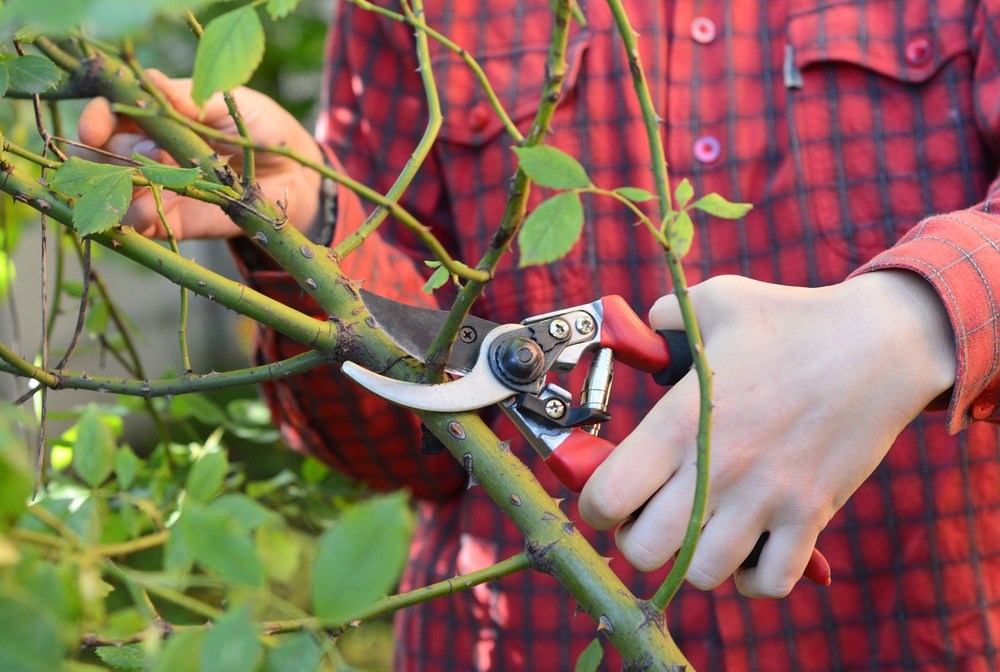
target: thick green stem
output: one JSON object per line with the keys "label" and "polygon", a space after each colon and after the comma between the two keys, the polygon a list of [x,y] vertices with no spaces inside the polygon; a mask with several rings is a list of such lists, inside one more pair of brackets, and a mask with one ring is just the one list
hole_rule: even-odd
{"label": "thick green stem", "polygon": [[485,489],[498,506],[528,540],[527,553],[534,569],[556,576],[577,600],[578,609],[592,618],[595,624],[595,633],[602,632],[622,655],[625,670],[653,669],[666,670],[685,669],[686,661],[666,630],[663,614],[633,595],[562,512],[555,501],[542,488],[531,472],[508,451],[508,442],[501,442],[475,413],[447,414],[419,411],[418,415],[468,471],[471,478]]}

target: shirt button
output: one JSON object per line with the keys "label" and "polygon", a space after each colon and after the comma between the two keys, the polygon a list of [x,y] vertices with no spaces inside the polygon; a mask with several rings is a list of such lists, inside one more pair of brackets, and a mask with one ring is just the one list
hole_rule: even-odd
{"label": "shirt button", "polygon": [[972,415],[975,420],[983,420],[987,419],[991,416],[997,405],[996,402],[989,400],[982,396],[974,402],[971,412]]}
{"label": "shirt button", "polygon": [[700,16],[693,19],[690,27],[690,31],[692,39],[701,44],[708,44],[714,41],[717,35],[717,31],[715,23],[709,18]]}
{"label": "shirt button", "polygon": [[485,129],[489,120],[489,112],[485,103],[478,103],[469,112],[467,120],[469,128],[474,132],[479,132]]}
{"label": "shirt button", "polygon": [[694,154],[696,159],[703,163],[713,163],[718,159],[721,153],[721,146],[719,140],[713,136],[709,135],[699,137],[695,142],[694,147]]}
{"label": "shirt button", "polygon": [[905,57],[908,63],[913,66],[921,66],[929,62],[933,53],[933,49],[930,40],[924,37],[919,37],[913,39],[906,43],[905,48]]}

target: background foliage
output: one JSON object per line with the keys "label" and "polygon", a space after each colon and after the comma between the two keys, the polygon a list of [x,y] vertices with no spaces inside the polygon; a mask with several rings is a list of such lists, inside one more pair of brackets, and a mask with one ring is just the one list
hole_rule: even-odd
{"label": "background foliage", "polygon": [[[336,640],[316,626],[265,641],[258,635],[259,623],[317,616],[334,621],[347,619],[392,589],[406,553],[412,518],[404,496],[376,497],[317,463],[284,450],[266,409],[251,390],[144,400],[107,394],[51,418],[68,428],[47,438],[50,456],[34,499],[33,437],[22,429],[38,425],[37,403],[0,408],[0,669],[13,672],[98,669],[219,670],[389,669],[389,622],[377,620]],[[5,4],[0,19],[7,28],[29,15],[42,32],[63,30],[82,23],[90,33],[109,40],[130,33],[139,59],[173,76],[190,76],[197,43],[181,20],[150,20],[162,10],[173,10],[173,2],[18,2]],[[271,95],[308,125],[315,113],[320,87],[323,45],[332,3],[328,0],[304,0],[296,12],[274,23],[261,14],[268,47],[250,85]],[[8,327],[19,320],[18,306],[31,304],[33,287],[17,285],[13,254],[38,229],[38,213],[4,198],[0,206],[0,309]],[[83,347],[104,349],[109,359],[126,358],[122,331],[140,340],[142,328],[123,314],[120,325],[113,319],[114,301],[92,290]],[[41,152],[30,101],[8,99],[0,102],[0,127],[9,139]],[[65,276],[49,297],[61,295],[66,315],[74,313],[82,291],[81,272],[68,261]],[[14,87],[27,91],[22,63],[6,41],[0,75]],[[152,413],[162,421],[166,435],[153,431],[124,433],[127,426]],[[208,3],[199,16],[204,22],[250,2]],[[69,125],[82,104],[70,102],[59,105]],[[59,244],[70,258],[75,241],[58,235]],[[151,615],[160,628],[145,629]]]}

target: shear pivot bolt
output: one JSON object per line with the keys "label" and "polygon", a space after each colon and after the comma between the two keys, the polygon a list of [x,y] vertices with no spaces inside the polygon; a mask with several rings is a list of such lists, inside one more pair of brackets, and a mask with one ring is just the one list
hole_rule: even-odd
{"label": "shear pivot bolt", "polygon": [[545,406],[546,413],[550,418],[557,419],[561,418],[566,413],[566,406],[564,402],[558,399],[550,399]]}
{"label": "shear pivot bolt", "polygon": [[588,335],[593,332],[595,328],[595,324],[593,320],[590,316],[580,316],[575,322],[575,327],[578,332],[583,335]]}
{"label": "shear pivot bolt", "polygon": [[568,337],[570,329],[569,325],[565,320],[559,319],[554,319],[549,326],[549,334],[556,339],[562,340]]}
{"label": "shear pivot bolt", "polygon": [[477,334],[474,328],[467,326],[462,328],[459,335],[461,340],[465,343],[470,344],[476,341],[477,337]]}

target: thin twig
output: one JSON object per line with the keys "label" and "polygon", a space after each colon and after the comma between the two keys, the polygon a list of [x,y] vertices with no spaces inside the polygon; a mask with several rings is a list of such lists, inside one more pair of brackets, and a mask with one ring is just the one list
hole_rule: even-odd
{"label": "thin twig", "polygon": [[[189,298],[187,289],[182,286],[180,290],[180,310],[178,334],[180,353],[182,364],[182,370],[189,374],[192,370],[187,337],[187,330],[189,307]],[[175,254],[180,255],[178,243],[170,225],[163,207],[161,189],[160,185],[150,185],[155,204],[157,213],[165,230],[170,248]]]}
{"label": "thin twig", "polygon": [[[414,178],[428,155],[439,133],[443,121],[438,91],[434,79],[427,39],[426,31],[417,30],[415,35],[416,39],[416,53],[427,105],[428,121],[421,139],[390,189],[384,196],[384,204],[379,204],[359,227],[336,247],[336,253],[340,258],[344,258],[363,244],[386,218],[390,211],[390,204],[395,205]],[[415,10],[411,10],[406,0],[399,0],[407,16],[414,20],[424,15],[422,0],[413,0]]]}
{"label": "thin twig", "polygon": [[148,399],[211,391],[280,380],[314,369],[330,362],[325,356],[315,351],[309,351],[281,361],[259,366],[225,372],[213,372],[205,374],[188,374],[174,378],[154,380],[127,379],[94,375],[78,371],[45,371],[20,358],[0,342],[0,372],[31,378],[52,389],[63,390],[81,390],[140,397]]}
{"label": "thin twig", "polygon": [[[379,192],[321,163],[317,163],[304,155],[283,145],[270,145],[257,142],[249,142],[237,135],[222,132],[183,116],[170,108],[162,110],[140,108],[116,103],[111,106],[116,113],[137,118],[148,118],[165,117],[185,126],[207,139],[240,147],[245,150],[250,148],[263,153],[270,153],[288,158],[350,189],[362,197],[387,209],[401,223],[417,235],[434,257],[453,274],[463,279],[486,282],[490,279],[490,273],[472,268],[454,259],[430,230],[398,203],[394,203]],[[240,200],[232,203],[250,209]],[[335,255],[342,259],[339,249],[334,249]]]}
{"label": "thin twig", "polygon": [[404,593],[382,598],[370,607],[357,615],[352,621],[331,623],[314,618],[264,622],[261,627],[263,632],[270,635],[297,631],[307,628],[319,627],[336,634],[342,633],[347,628],[430,600],[468,590],[476,586],[508,576],[531,568],[531,561],[525,552],[485,568]]}

